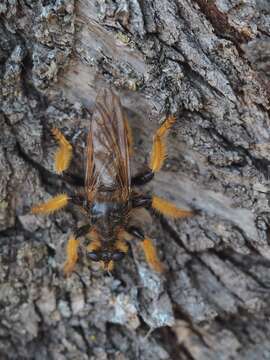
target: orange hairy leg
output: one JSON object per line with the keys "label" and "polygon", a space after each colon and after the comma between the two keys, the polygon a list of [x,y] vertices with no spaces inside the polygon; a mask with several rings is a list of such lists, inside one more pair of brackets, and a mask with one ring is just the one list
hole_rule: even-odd
{"label": "orange hairy leg", "polygon": [[56,173],[60,174],[64,172],[64,171],[68,169],[72,156],[72,146],[65,137],[60,131],[59,129],[55,128],[51,129],[53,135],[57,141],[59,146],[58,150],[56,151],[55,158],[55,169]]}
{"label": "orange hairy leg", "polygon": [[79,241],[80,240],[76,239],[72,234],[70,238],[69,238],[66,250],[67,259],[64,265],[64,274],[67,276],[72,273],[74,269],[78,259],[78,253]]}
{"label": "orange hairy leg", "polygon": [[63,208],[67,205],[70,198],[69,198],[67,194],[60,194],[52,198],[46,202],[39,204],[33,207],[32,208],[32,213],[35,214],[47,214],[52,213]]}
{"label": "orange hairy leg", "polygon": [[195,214],[191,211],[177,208],[174,204],[168,201],[153,195],[152,199],[152,203],[151,205],[153,209],[154,209],[165,216],[171,217],[172,218],[176,218],[189,217],[194,215]]}
{"label": "orange hairy leg", "polygon": [[152,150],[151,156],[150,165],[149,165],[152,172],[156,172],[160,170],[163,164],[166,157],[166,147],[165,140],[167,132],[175,122],[175,117],[171,116],[169,116],[160,127],[156,132],[154,136]]}
{"label": "orange hairy leg", "polygon": [[67,277],[73,271],[77,262],[78,258],[78,252],[79,242],[78,238],[82,236],[87,234],[89,232],[90,226],[89,224],[82,226],[75,230],[73,235],[71,235],[68,241],[67,247],[66,250],[67,259],[64,265],[64,273]]}
{"label": "orange hairy leg", "polygon": [[[170,202],[156,196],[152,196],[142,195],[137,196],[135,195],[132,201],[133,208],[140,207],[151,208],[161,213],[166,216],[174,218],[178,218],[191,216],[195,213],[191,212],[193,211],[180,209]],[[139,228],[135,226],[131,226],[127,228],[127,232],[133,235],[142,240],[141,244],[146,258],[147,262],[152,269],[160,273],[164,268],[158,258],[156,250],[150,238],[145,237],[143,231]]]}
{"label": "orange hairy leg", "polygon": [[168,216],[174,218],[179,218],[193,216],[194,212],[190,210],[181,209],[177,208],[174,204],[168,201],[158,197],[156,196],[140,195],[136,197],[134,197],[132,203],[134,208],[139,207],[151,208],[166,216]]}
{"label": "orange hairy leg", "polygon": [[148,264],[154,271],[158,272],[162,272],[163,270],[163,266],[161,262],[159,260],[157,254],[156,249],[151,239],[147,238],[146,238],[141,242],[145,257]]}
{"label": "orange hairy leg", "polygon": [[146,237],[145,236],[143,231],[139,228],[135,226],[132,226],[127,229],[127,231],[124,235],[126,239],[127,240],[131,240],[131,235],[132,235],[141,240],[141,245],[147,262],[151,269],[152,269],[157,272],[162,272],[163,270],[163,266],[161,262],[159,261],[155,247],[151,239]]}

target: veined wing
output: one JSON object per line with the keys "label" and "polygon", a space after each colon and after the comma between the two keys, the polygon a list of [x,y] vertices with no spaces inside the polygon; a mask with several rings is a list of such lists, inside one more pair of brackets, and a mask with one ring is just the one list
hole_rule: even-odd
{"label": "veined wing", "polygon": [[123,110],[119,98],[109,89],[101,89],[97,96],[96,102],[88,135],[87,146],[87,156],[86,165],[85,186],[88,199],[91,203],[95,197],[97,192],[110,192],[116,194],[119,199],[124,201],[128,199],[130,191],[130,176],[129,157],[127,131],[125,124]]}

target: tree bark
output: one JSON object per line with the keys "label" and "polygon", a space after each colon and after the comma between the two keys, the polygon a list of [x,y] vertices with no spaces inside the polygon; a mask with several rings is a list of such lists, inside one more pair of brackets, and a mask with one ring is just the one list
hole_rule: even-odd
{"label": "tree bark", "polygon": [[[269,104],[270,64],[270,3],[266,0],[235,1],[221,0],[81,0],[77,1],[63,0],[3,0],[0,5],[0,175],[0,359],[207,359],[270,359],[269,291],[270,287],[269,186],[270,157]],[[152,272],[146,264],[139,244],[132,242],[132,251],[109,278],[88,262],[83,251],[75,273],[66,280],[62,273],[67,239],[73,227],[84,220],[72,207],[51,216],[36,216],[29,213],[32,205],[65,190],[68,186],[53,173],[53,156],[55,145],[49,131],[51,127],[59,127],[75,146],[72,171],[83,174],[85,136],[97,91],[102,86],[115,87],[127,112],[134,135],[133,169],[140,168],[149,154],[152,135],[166,115],[175,113],[177,121],[168,137],[168,154],[165,166],[148,189],[173,201],[180,207],[198,209],[195,217],[175,221],[155,216],[147,232],[153,238],[166,269],[162,276]]]}

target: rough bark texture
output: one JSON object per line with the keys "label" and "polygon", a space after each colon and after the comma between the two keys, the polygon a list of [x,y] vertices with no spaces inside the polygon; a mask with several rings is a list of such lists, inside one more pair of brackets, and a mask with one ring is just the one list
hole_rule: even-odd
{"label": "rough bark texture", "polygon": [[[270,359],[269,291],[270,287],[269,186],[270,144],[269,140],[270,26],[270,4],[268,0],[77,0],[2,0],[0,6],[0,131],[0,359],[186,359]],[[58,126],[77,147],[72,167],[74,172],[82,172],[85,137],[89,116],[85,108],[91,111],[98,89],[109,84],[116,88],[128,113],[135,140],[134,168],[143,163],[151,148],[151,138],[160,121],[169,113],[177,115],[177,122],[170,134],[168,158],[163,172],[159,173],[150,189],[184,207],[195,207],[201,214],[189,219],[177,221],[155,218],[149,233],[155,241],[167,271],[162,277],[152,272],[145,263],[139,244],[132,242],[132,254],[124,260],[111,277],[105,276],[88,263],[82,252],[76,273],[66,280],[62,273],[65,243],[72,227],[83,219],[71,208],[48,217],[30,215],[31,205],[64,190],[66,185],[53,174],[53,154],[55,146],[48,129]]]}

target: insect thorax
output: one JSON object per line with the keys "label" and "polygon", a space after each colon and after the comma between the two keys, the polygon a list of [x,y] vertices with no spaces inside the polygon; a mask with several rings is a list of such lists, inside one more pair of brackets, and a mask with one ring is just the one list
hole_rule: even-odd
{"label": "insect thorax", "polygon": [[120,226],[122,226],[125,224],[125,220],[128,209],[128,203],[119,202],[99,201],[95,201],[92,206],[90,214],[91,218],[91,222],[95,225],[101,237],[105,240],[112,240],[112,237],[114,237],[116,229]]}

